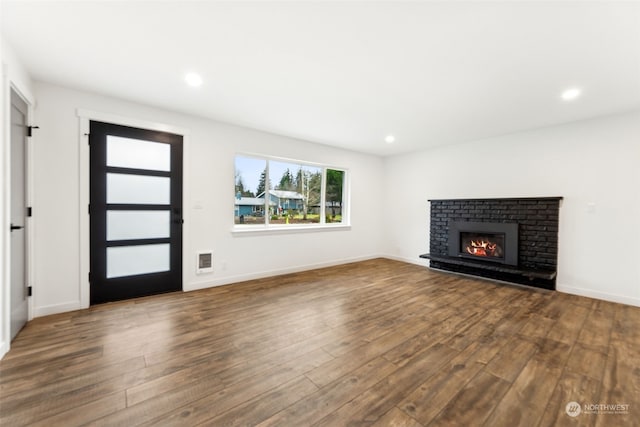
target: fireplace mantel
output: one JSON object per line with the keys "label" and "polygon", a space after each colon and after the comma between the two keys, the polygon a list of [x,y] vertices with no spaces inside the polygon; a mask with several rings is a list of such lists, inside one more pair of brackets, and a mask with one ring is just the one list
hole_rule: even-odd
{"label": "fireplace mantel", "polygon": [[559,201],[563,200],[563,196],[553,196],[551,197],[524,197],[502,198],[468,198],[446,199],[428,199],[428,202],[478,202],[501,201],[537,201],[535,202],[544,201]]}

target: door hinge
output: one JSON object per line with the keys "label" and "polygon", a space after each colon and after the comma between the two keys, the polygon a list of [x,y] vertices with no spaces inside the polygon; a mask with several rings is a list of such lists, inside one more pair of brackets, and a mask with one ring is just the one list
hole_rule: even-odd
{"label": "door hinge", "polygon": [[32,296],[33,292],[32,294],[32,286],[28,286],[27,289],[27,294],[28,296]]}
{"label": "door hinge", "polygon": [[32,217],[33,214],[32,207],[27,207],[27,217]]}
{"label": "door hinge", "polygon": [[91,272],[89,272],[88,275],[88,280],[90,284],[91,282]]}
{"label": "door hinge", "polygon": [[88,204],[88,214],[91,214],[91,206],[92,205]]}
{"label": "door hinge", "polygon": [[39,126],[27,126],[27,137],[32,137],[33,133],[33,129],[39,129]]}

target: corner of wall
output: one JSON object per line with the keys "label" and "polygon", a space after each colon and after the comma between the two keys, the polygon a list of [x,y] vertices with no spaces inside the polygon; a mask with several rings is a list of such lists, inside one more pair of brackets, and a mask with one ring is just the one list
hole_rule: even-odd
{"label": "corner of wall", "polygon": [[402,256],[393,255],[389,254],[382,255],[382,257],[385,258],[392,260],[403,262],[420,266],[427,268],[429,267],[429,262],[428,260],[416,257],[415,259]]}

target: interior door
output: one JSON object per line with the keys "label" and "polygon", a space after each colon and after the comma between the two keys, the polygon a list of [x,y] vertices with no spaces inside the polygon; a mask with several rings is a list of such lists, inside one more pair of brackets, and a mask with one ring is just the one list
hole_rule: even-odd
{"label": "interior door", "polygon": [[182,290],[182,136],[168,133],[90,121],[90,300],[93,304],[173,291]]}
{"label": "interior door", "polygon": [[10,298],[11,316],[10,334],[12,340],[26,323],[28,319],[28,302],[26,266],[26,216],[27,212],[26,201],[26,152],[27,130],[27,104],[15,91],[11,90],[11,111],[10,115],[11,127],[10,131],[11,147],[11,176],[10,180],[11,196],[10,220],[11,272]]}

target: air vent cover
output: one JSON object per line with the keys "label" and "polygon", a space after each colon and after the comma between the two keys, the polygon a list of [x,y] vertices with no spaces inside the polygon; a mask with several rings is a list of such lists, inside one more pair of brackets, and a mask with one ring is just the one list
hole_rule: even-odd
{"label": "air vent cover", "polygon": [[196,273],[199,274],[210,272],[213,272],[213,256],[212,251],[206,251],[197,253],[197,264]]}

